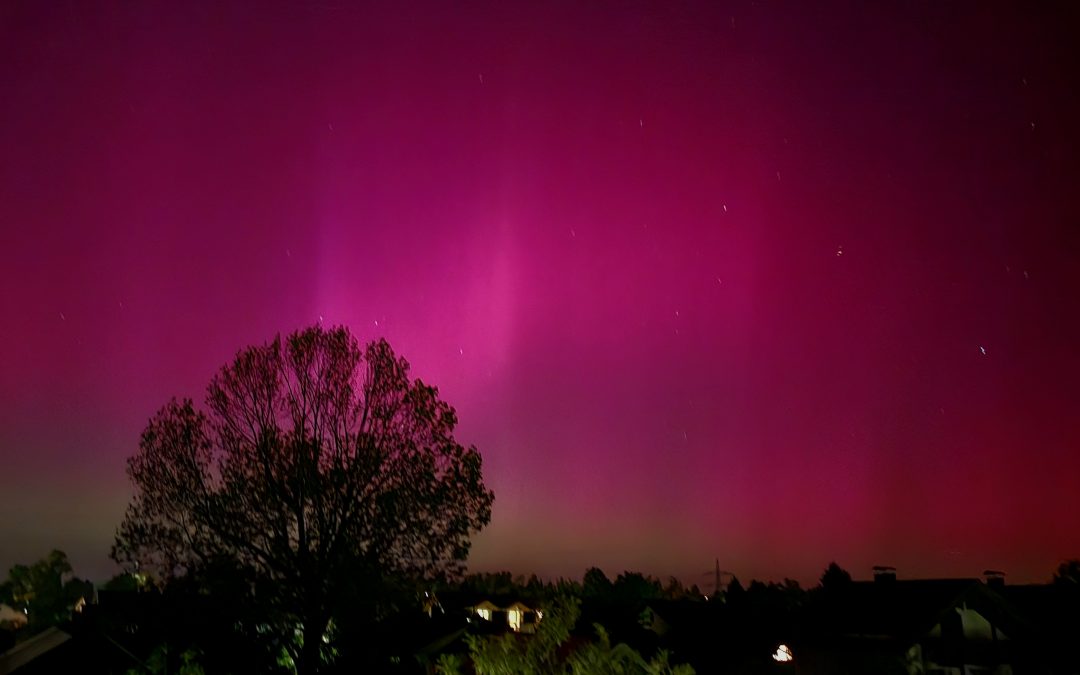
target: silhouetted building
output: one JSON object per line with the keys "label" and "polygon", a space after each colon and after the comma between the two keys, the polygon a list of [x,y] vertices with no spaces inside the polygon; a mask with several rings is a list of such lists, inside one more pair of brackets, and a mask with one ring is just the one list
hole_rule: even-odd
{"label": "silhouetted building", "polygon": [[808,611],[798,638],[792,646],[792,656],[798,672],[811,674],[856,673],[950,675],[1010,675],[1015,672],[1045,672],[1031,669],[1038,665],[1038,626],[992,588],[976,579],[897,580],[895,570],[875,568],[875,581],[851,583],[841,590],[819,595]]}
{"label": "silhouetted building", "polygon": [[459,612],[471,618],[489,622],[498,626],[504,626],[512,631],[522,633],[534,633],[537,625],[542,619],[544,613],[531,598],[503,595],[483,595],[465,592],[444,592],[438,594],[437,609],[443,612]]}

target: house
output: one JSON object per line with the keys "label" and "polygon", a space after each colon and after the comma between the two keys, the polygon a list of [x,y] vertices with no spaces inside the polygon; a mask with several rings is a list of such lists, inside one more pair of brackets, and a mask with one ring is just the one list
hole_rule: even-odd
{"label": "house", "polygon": [[27,617],[24,611],[17,610],[5,604],[0,603],[0,629],[5,629],[16,630],[26,625],[27,621]]}
{"label": "house", "polygon": [[824,589],[807,610],[798,638],[786,652],[800,673],[820,674],[847,673],[872,673],[906,675],[1011,675],[1015,672],[1045,672],[1030,668],[1038,658],[1038,627],[995,589],[978,579],[898,580],[892,568],[878,568],[872,582],[852,582],[841,587]]}
{"label": "house", "polygon": [[542,611],[533,607],[518,599],[496,598],[496,603],[489,599],[484,599],[470,606],[465,607],[466,611],[475,615],[481,619],[499,625],[505,625],[512,631],[520,633],[534,633],[539,622],[543,615]]}
{"label": "house", "polygon": [[496,626],[503,626],[514,632],[527,634],[534,633],[537,625],[542,619],[543,613],[531,599],[516,596],[496,595],[483,596],[465,592],[441,592],[437,601],[437,606],[441,612],[464,612],[467,617],[488,622]]}
{"label": "house", "polygon": [[1027,669],[1039,672],[1066,673],[1075,674],[1080,673],[1080,657],[1075,646],[1080,644],[1080,587],[1068,584],[1007,585],[1003,583],[990,587],[1031,621],[1037,628],[1032,657],[1033,665],[1023,664]]}

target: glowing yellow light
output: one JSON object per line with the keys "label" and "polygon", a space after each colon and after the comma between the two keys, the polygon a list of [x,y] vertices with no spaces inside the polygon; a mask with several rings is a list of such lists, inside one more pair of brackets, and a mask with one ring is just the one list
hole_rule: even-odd
{"label": "glowing yellow light", "polygon": [[776,652],[771,656],[776,662],[791,662],[793,659],[793,655],[791,650],[786,644],[780,644],[777,648]]}
{"label": "glowing yellow light", "polygon": [[524,613],[519,610],[508,610],[508,624],[511,629],[516,632],[521,630],[521,627],[523,620]]}

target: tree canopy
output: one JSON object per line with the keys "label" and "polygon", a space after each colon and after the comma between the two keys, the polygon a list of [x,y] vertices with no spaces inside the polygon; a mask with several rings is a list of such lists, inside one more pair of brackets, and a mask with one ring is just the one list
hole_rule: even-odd
{"label": "tree canopy", "polygon": [[0,602],[8,605],[27,616],[27,632],[34,633],[67,620],[80,600],[91,601],[93,596],[93,585],[72,575],[73,570],[64,551],[53,550],[44,558],[30,565],[17,564],[10,569],[7,581],[0,585]]}
{"label": "tree canopy", "polygon": [[[599,624],[594,624],[595,640],[575,640],[571,634],[580,615],[580,601],[574,597],[562,596],[555,599],[546,611],[534,634],[528,639],[520,639],[514,634],[484,637],[470,634],[465,636],[472,670],[478,675],[693,675],[694,671],[689,665],[670,665],[668,653],[660,650],[652,660],[647,660],[637,651],[623,643],[613,645],[607,631]],[[440,657],[436,670],[442,675],[460,675],[467,671],[465,661],[456,655],[447,654]]]}
{"label": "tree canopy", "polygon": [[852,581],[851,575],[834,561],[830,563],[824,571],[820,579],[820,586],[827,591],[837,591],[842,590],[850,585]]}
{"label": "tree canopy", "polygon": [[494,494],[482,483],[480,452],[455,441],[456,412],[439,398],[437,389],[409,376],[409,365],[382,339],[361,348],[347,329],[315,326],[241,352],[211,380],[201,410],[189,399],[170,401],[150,420],[127,470],[136,491],[117,533],[112,557],[122,564],[161,581],[198,575],[202,570],[228,568],[253,589],[253,594],[303,630],[296,665],[307,671],[318,669],[320,645],[338,604],[369,594],[383,579],[452,577],[462,572],[472,536],[489,522]]}
{"label": "tree canopy", "polygon": [[1053,582],[1058,585],[1071,587],[1075,589],[1080,589],[1080,559],[1072,559],[1061,562],[1053,576]]}

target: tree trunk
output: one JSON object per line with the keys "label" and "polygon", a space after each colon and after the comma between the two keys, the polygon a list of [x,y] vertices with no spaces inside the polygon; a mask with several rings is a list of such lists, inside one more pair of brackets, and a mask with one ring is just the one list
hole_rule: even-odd
{"label": "tree trunk", "polygon": [[328,624],[328,619],[320,617],[310,617],[304,620],[303,633],[303,643],[297,665],[297,675],[313,675],[319,672],[321,665],[321,649],[323,644],[322,639]]}

